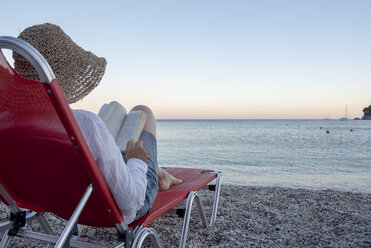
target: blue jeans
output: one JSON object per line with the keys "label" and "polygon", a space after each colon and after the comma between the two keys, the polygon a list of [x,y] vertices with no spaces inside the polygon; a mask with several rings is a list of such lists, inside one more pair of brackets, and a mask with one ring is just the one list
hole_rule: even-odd
{"label": "blue jeans", "polygon": [[[147,186],[144,204],[137,212],[135,220],[139,219],[141,217],[147,213],[150,209],[156,197],[158,190],[158,174],[157,151],[157,142],[153,134],[149,131],[143,130],[139,139],[143,141],[144,148],[145,148],[148,154],[148,158],[146,161],[148,168],[146,176],[147,176]],[[124,159],[126,163],[126,156],[127,155],[123,154]]]}

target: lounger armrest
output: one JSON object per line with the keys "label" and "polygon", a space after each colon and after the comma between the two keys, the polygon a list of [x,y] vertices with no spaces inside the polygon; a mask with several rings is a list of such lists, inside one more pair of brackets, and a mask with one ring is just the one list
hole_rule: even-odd
{"label": "lounger armrest", "polygon": [[9,49],[18,53],[24,57],[28,61],[29,61],[34,68],[37,72],[39,76],[41,82],[46,83],[51,83],[52,80],[56,78],[51,68],[48,63],[38,50],[28,43],[18,38],[7,36],[0,36],[0,48]]}

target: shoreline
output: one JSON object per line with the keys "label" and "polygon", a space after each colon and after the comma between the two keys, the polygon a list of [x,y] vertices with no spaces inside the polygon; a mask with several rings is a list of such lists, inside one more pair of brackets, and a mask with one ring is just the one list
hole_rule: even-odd
{"label": "shoreline", "polygon": [[[371,247],[371,193],[346,192],[334,190],[315,190],[275,187],[226,185],[222,185],[218,213],[215,226],[207,229],[201,227],[196,208],[193,208],[187,241],[187,247],[321,247]],[[165,247],[174,247],[178,246],[182,223],[182,219],[166,214],[149,225],[158,232]],[[94,239],[97,244],[114,244],[116,237],[115,229],[85,227],[82,232],[81,239],[85,240]],[[46,244],[39,244],[29,239],[13,238],[10,247],[44,247]],[[64,221],[48,213],[47,217],[52,225],[53,229],[59,230]],[[206,191],[201,193],[206,212],[210,213],[211,198],[212,194]],[[0,207],[0,220],[4,221],[7,217],[7,208],[1,202]],[[33,230],[40,230],[39,225],[35,221],[32,226]]]}

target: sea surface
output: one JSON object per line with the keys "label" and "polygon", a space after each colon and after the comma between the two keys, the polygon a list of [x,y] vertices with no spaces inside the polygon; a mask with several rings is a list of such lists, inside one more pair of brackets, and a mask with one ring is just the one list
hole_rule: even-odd
{"label": "sea surface", "polygon": [[222,172],[222,182],[226,184],[245,185],[274,186],[315,189],[333,189],[347,191],[371,193],[371,121],[361,120],[350,120],[346,121],[334,120],[159,120],[157,128],[158,150],[158,160],[160,166],[189,167],[211,169]]}

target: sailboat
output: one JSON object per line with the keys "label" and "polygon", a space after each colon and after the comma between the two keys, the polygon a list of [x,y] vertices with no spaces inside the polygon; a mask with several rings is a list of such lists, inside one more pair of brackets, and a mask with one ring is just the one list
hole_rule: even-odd
{"label": "sailboat", "polygon": [[345,105],[345,116],[340,118],[340,120],[349,120],[347,116],[347,105]]}
{"label": "sailboat", "polygon": [[330,120],[329,115],[329,113],[327,113],[327,116],[323,119],[326,120]]}

